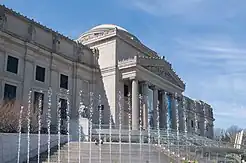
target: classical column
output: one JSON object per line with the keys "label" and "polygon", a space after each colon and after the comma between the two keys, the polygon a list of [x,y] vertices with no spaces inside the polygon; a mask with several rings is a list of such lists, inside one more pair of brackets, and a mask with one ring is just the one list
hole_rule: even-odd
{"label": "classical column", "polygon": [[138,84],[138,80],[134,79],[132,81],[132,130],[138,130],[139,128],[139,95]]}
{"label": "classical column", "polygon": [[143,127],[146,131],[148,128],[148,84],[149,83],[145,82],[142,84],[143,96],[143,101],[144,99],[143,104]]}
{"label": "classical column", "polygon": [[172,129],[176,130],[177,126],[176,119],[177,118],[176,115],[176,101],[175,96],[176,95],[172,94],[171,100],[171,104],[172,116],[171,114],[172,119],[171,124],[172,122]]}
{"label": "classical column", "polygon": [[162,91],[161,94],[161,105],[160,109],[161,107],[160,122],[160,127],[162,128],[166,128],[167,126],[167,105],[166,96],[164,91]]}
{"label": "classical column", "polygon": [[154,118],[153,123],[154,127],[157,127],[157,109],[158,105],[157,107],[158,103],[158,91],[156,87],[154,85],[153,90],[153,120]]}

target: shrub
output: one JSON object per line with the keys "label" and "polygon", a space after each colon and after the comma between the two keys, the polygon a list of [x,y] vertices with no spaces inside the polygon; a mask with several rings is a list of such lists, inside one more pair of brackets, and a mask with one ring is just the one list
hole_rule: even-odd
{"label": "shrub", "polygon": [[[21,105],[18,101],[14,100],[10,100],[12,101],[4,102],[0,103],[0,132],[10,133],[14,133],[18,132],[19,128],[19,123],[20,115]],[[30,132],[34,132],[37,131],[38,124],[37,123],[37,114],[33,114],[32,112],[32,108],[29,109],[31,109],[30,120]],[[27,131],[27,125],[28,119],[27,120],[28,111],[27,113],[28,109],[27,108],[23,108],[22,115],[22,132],[25,131],[23,132]]]}

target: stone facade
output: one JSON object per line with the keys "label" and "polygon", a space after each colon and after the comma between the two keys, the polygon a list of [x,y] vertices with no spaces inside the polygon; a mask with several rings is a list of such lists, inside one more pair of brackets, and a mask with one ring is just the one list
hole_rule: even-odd
{"label": "stone facade", "polygon": [[[172,68],[172,65],[166,61],[164,57],[160,57],[157,53],[142,44],[140,40],[123,28],[113,25],[102,25],[95,27],[84,33],[76,40],[72,40],[42,25],[19,14],[3,6],[0,6],[0,75],[0,99],[10,98],[15,92],[15,99],[21,101],[25,107],[27,107],[30,89],[32,91],[31,96],[33,103],[35,103],[35,92],[43,93],[43,112],[46,113],[50,99],[51,101],[51,110],[52,124],[56,127],[57,107],[60,98],[65,99],[69,105],[71,120],[78,118],[78,109],[81,101],[84,103],[86,108],[89,108],[91,99],[93,99],[93,123],[99,123],[98,116],[99,118],[98,105],[103,106],[102,119],[102,124],[108,124],[110,118],[115,126],[131,124],[132,129],[139,129],[139,121],[143,128],[153,127],[170,128],[184,132],[193,132],[197,134],[211,138],[213,137],[213,123],[214,119],[211,106],[201,101],[192,100],[187,97],[183,96],[185,85]],[[48,96],[48,90],[52,89],[52,97]],[[88,117],[88,113],[84,113],[84,117]],[[121,112],[121,120],[119,123],[119,115]],[[152,115],[153,123],[149,123]],[[129,112],[131,116],[131,122],[129,120]],[[156,120],[158,115],[160,124]],[[43,114],[44,120],[47,114]],[[89,93],[93,91],[93,95]]]}

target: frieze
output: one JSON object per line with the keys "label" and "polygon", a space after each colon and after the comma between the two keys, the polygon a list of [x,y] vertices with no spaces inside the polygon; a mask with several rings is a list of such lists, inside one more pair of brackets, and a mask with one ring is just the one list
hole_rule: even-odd
{"label": "frieze", "polygon": [[176,85],[178,85],[178,84],[172,77],[170,73],[166,71],[165,67],[159,66],[144,66],[144,68],[145,68],[159,76],[167,80]]}
{"label": "frieze", "polygon": [[59,34],[53,34],[52,40],[53,38],[52,44],[52,48],[54,51],[58,51],[60,46],[60,39],[58,35]]}
{"label": "frieze", "polygon": [[75,52],[78,62],[84,61],[83,60],[83,54],[84,56],[83,50],[83,46],[81,46],[81,44],[77,42],[75,49],[77,51]]}
{"label": "frieze", "polygon": [[30,24],[28,28],[28,38],[26,38],[30,41],[34,41],[35,40],[36,32],[35,28],[33,24]]}
{"label": "frieze", "polygon": [[83,41],[87,41],[100,38],[113,34],[115,31],[116,30],[105,30],[107,31],[93,32],[86,35],[85,33],[85,36],[82,36],[81,39],[78,39],[83,42]]}
{"label": "frieze", "polygon": [[0,30],[4,30],[5,29],[6,21],[7,23],[7,18],[5,14],[3,9],[1,9],[0,12]]}

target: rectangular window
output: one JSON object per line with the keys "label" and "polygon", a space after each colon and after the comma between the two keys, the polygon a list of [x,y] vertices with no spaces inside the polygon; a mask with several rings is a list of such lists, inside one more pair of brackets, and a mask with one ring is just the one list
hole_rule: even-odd
{"label": "rectangular window", "polygon": [[42,82],[46,81],[45,80],[45,68],[38,66],[36,66],[36,80]]}
{"label": "rectangular window", "polygon": [[128,97],[129,91],[128,86],[126,85],[124,85],[124,97]]}
{"label": "rectangular window", "polygon": [[8,56],[7,63],[7,71],[10,72],[17,74],[18,72],[18,58],[12,57],[13,56]]}
{"label": "rectangular window", "polygon": [[192,129],[194,127],[194,123],[192,119],[191,121],[191,125]]}
{"label": "rectangular window", "polygon": [[200,128],[200,122],[197,122],[197,126],[199,130]]}
{"label": "rectangular window", "polygon": [[68,76],[61,74],[60,77],[60,88],[68,89]]}
{"label": "rectangular window", "polygon": [[99,110],[101,110],[99,109],[104,110],[104,105],[102,105],[100,106],[99,104],[98,109]]}
{"label": "rectangular window", "polygon": [[17,87],[13,85],[7,84],[5,84],[4,91],[4,100],[15,100],[16,98],[16,91]]}
{"label": "rectangular window", "polygon": [[37,113],[36,112],[38,113],[39,109],[41,109],[40,112],[41,110],[41,114],[43,114],[43,108],[44,98],[44,94],[39,92],[34,92],[34,96],[33,107],[33,113]]}
{"label": "rectangular window", "polygon": [[60,113],[61,119],[66,120],[67,118],[67,100],[65,99],[60,98],[61,107],[60,108]]}

